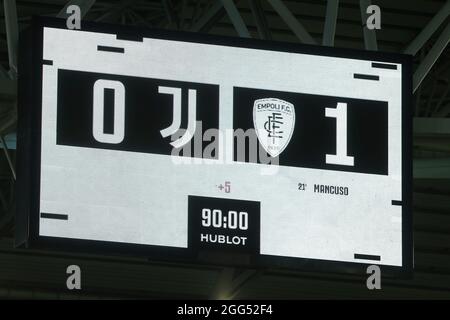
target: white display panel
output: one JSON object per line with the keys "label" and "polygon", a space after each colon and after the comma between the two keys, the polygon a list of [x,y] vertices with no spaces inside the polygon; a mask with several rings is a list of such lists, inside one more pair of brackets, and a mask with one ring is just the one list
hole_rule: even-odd
{"label": "white display panel", "polygon": [[[189,41],[144,37],[141,41],[119,40],[116,34],[45,27],[43,33],[42,91],[39,236],[113,242],[190,249],[189,197],[244,200],[259,204],[258,255],[384,265],[404,267],[404,213],[402,209],[403,194],[402,157],[403,90],[402,63],[268,50]],[[206,113],[199,109],[193,116],[188,101],[198,94],[196,104],[216,115],[211,117],[212,128],[217,118],[220,142],[215,156],[210,159],[175,156],[162,152],[145,151],[145,138],[137,138],[130,123],[144,123],[160,131],[176,123],[176,106],[136,97],[130,106],[131,85],[142,91],[148,79],[150,92],[155,82],[163,101],[175,101],[178,93],[168,81],[187,83],[180,91],[182,115],[178,127],[187,128],[186,120],[190,115],[199,121]],[[291,130],[280,153],[280,165],[233,161],[236,152],[231,136],[244,115],[257,124],[253,102],[256,95],[294,108],[296,114],[285,113],[281,122],[290,124],[281,131]],[[386,135],[380,138],[371,136],[386,156],[361,158],[358,152],[365,149],[364,142],[346,135],[370,126]],[[160,121],[155,118],[128,120],[135,116],[128,110],[134,106],[157,113],[159,108],[170,109],[170,117]],[[98,121],[108,112],[100,108],[95,116],[96,103],[102,106],[108,98],[114,100],[113,125],[109,135],[104,133],[106,124]],[[81,102],[63,102],[86,94],[75,90],[93,90],[93,102],[87,106]],[[323,124],[325,133],[319,135],[315,149],[316,130],[308,134],[306,117],[323,117],[313,126],[319,133]],[[320,141],[329,140],[336,144],[335,151],[321,152]],[[289,150],[293,143],[303,144],[302,139],[309,142],[309,149]],[[217,94],[217,108],[202,102],[215,103],[201,92]],[[81,142],[70,128],[95,142]],[[344,194],[324,193],[334,185]],[[76,114],[90,114],[86,121],[78,122]],[[114,98],[97,97],[106,88]],[[132,140],[140,143],[129,147],[117,147]],[[86,79],[96,78],[94,87],[86,85],[92,80],[81,81],[86,74]],[[158,144],[170,144],[171,140],[162,136]],[[339,103],[320,106],[326,98]],[[189,83],[194,83],[197,89],[188,94]],[[316,150],[318,155],[307,156],[305,150]],[[226,181],[230,186],[226,193],[221,187]],[[361,131],[361,140],[369,133]],[[357,120],[368,124],[353,124]],[[316,158],[324,162],[316,165]],[[232,248],[235,244],[222,244]]]}

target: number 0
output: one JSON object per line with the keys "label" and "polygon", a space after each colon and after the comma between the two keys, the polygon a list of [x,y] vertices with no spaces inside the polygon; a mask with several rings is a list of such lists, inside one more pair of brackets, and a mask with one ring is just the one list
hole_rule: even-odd
{"label": "number 0", "polygon": [[[124,138],[125,116],[125,89],[122,83],[117,81],[98,79],[94,84],[93,101],[93,135],[96,141],[104,143],[117,144],[122,142]],[[114,118],[113,133],[104,133],[104,93],[105,89],[112,89],[114,92]]]}

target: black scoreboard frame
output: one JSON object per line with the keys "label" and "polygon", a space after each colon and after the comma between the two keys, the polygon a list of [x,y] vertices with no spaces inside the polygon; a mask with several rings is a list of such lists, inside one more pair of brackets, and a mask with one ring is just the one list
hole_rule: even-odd
{"label": "black scoreboard frame", "polygon": [[[272,267],[286,268],[307,271],[318,271],[365,274],[367,266],[375,263],[344,262],[338,261],[272,256],[260,255],[253,257],[234,255],[227,256],[191,253],[189,249],[114,242],[39,236],[40,170],[41,148],[42,75],[43,55],[43,27],[66,28],[66,20],[46,17],[33,17],[30,27],[23,31],[20,36],[19,53],[19,65],[17,149],[17,178],[16,189],[17,205],[15,246],[30,248],[114,255],[143,256],[154,260],[198,264],[227,265],[254,269]],[[398,63],[402,65],[402,251],[402,267],[381,265],[382,275],[411,278],[413,270],[412,175],[412,56],[408,55],[292,43],[211,35],[206,34],[94,23],[82,20],[81,30],[114,34],[120,39],[135,40],[143,37],[255,49],[367,60],[375,60],[388,63]]]}

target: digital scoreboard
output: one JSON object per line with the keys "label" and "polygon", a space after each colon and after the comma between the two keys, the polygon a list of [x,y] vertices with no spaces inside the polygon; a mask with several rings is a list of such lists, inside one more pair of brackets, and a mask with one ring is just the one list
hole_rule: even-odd
{"label": "digital scoreboard", "polygon": [[360,270],[369,264],[376,264],[391,272],[406,272],[412,270],[411,153],[411,61],[410,56],[323,47],[104,25],[83,22],[82,30],[67,30],[64,21],[56,19],[38,19],[22,38],[19,97],[18,178],[19,191],[17,245],[135,255],[158,259],[258,267],[278,266],[314,270]]}

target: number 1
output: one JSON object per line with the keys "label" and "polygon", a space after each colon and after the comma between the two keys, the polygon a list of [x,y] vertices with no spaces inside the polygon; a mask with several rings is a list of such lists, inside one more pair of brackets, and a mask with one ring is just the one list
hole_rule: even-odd
{"label": "number 1", "polygon": [[325,160],[327,164],[334,164],[350,166],[354,166],[354,157],[347,155],[347,103],[337,103],[337,108],[325,108],[325,117],[332,117],[336,118],[336,155],[326,154],[326,160]]}

